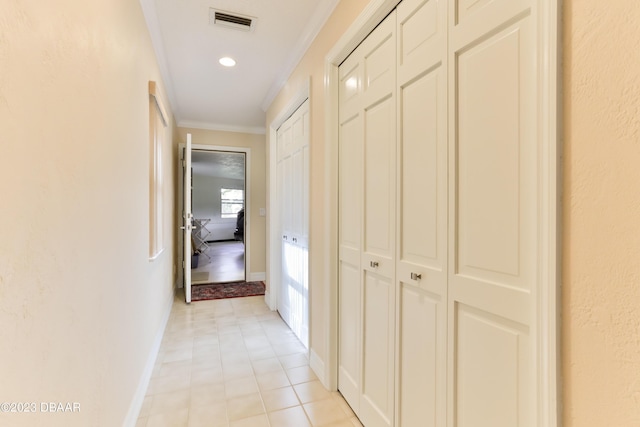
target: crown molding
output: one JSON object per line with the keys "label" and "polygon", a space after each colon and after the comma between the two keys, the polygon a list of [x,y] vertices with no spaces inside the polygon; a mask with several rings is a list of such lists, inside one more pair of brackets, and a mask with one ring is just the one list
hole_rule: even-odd
{"label": "crown molding", "polygon": [[306,31],[302,34],[283,67],[270,87],[261,105],[262,110],[266,112],[269,107],[301,60],[341,0],[328,0],[319,4],[306,28]]}
{"label": "crown molding", "polygon": [[185,128],[230,132],[252,134],[259,134],[263,135],[266,134],[266,128],[258,126],[241,126],[220,124],[185,120],[182,120],[177,123],[178,127]]}
{"label": "crown molding", "polygon": [[170,105],[170,109],[175,117],[179,116],[178,106],[172,81],[167,62],[162,35],[156,12],[155,4],[153,0],[139,0],[156,57],[157,62],[165,91]]}

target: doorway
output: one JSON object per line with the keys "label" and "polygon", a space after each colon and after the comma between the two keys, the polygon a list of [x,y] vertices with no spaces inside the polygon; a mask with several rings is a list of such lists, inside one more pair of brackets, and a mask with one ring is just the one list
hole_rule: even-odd
{"label": "doorway", "polygon": [[246,153],[195,149],[192,152],[192,207],[194,228],[192,232],[194,253],[192,264],[192,284],[240,282],[245,280],[244,220],[246,185]]}
{"label": "doorway", "polygon": [[[247,278],[247,269],[250,264],[250,224],[245,218],[244,212],[250,212],[249,199],[250,175],[248,166],[251,162],[250,149],[242,147],[213,146],[193,144],[187,157],[186,145],[181,145],[180,150],[183,173],[179,173],[179,211],[183,219],[186,210],[191,218],[190,234],[191,260],[181,252],[179,260],[184,268],[180,270],[178,286],[190,289],[191,285],[210,283],[244,282]],[[179,233],[179,244],[182,248],[185,244],[184,233]],[[190,190],[188,194],[183,188],[190,183]],[[185,200],[189,200],[187,210]]]}

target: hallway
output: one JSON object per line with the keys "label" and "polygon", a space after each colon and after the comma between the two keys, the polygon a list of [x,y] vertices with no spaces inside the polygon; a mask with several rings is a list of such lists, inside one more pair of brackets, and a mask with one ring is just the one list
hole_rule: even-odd
{"label": "hallway", "polygon": [[264,296],[195,302],[187,306],[179,296],[175,299],[154,370],[136,427],[194,427],[198,426],[221,427],[345,427],[362,426],[339,393],[326,391],[309,366],[304,348],[276,312],[270,311],[264,302]]}

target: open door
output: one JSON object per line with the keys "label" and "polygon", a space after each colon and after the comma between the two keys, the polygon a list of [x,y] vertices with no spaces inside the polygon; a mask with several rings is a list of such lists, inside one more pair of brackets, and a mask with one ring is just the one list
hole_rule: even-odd
{"label": "open door", "polygon": [[192,247],[191,235],[193,226],[192,221],[191,190],[191,185],[192,151],[191,134],[187,134],[187,140],[183,155],[183,199],[183,225],[181,228],[185,234],[183,235],[184,247],[183,260],[185,301],[188,305],[191,301],[191,269]]}

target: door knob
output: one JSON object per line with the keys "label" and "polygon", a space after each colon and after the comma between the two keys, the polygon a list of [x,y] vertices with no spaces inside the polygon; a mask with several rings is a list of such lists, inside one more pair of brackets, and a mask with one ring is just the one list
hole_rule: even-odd
{"label": "door knob", "polygon": [[420,280],[422,276],[421,274],[413,273],[412,271],[411,275],[411,279],[414,280]]}
{"label": "door knob", "polygon": [[380,264],[376,261],[370,261],[370,266],[373,268],[377,268],[379,265]]}

